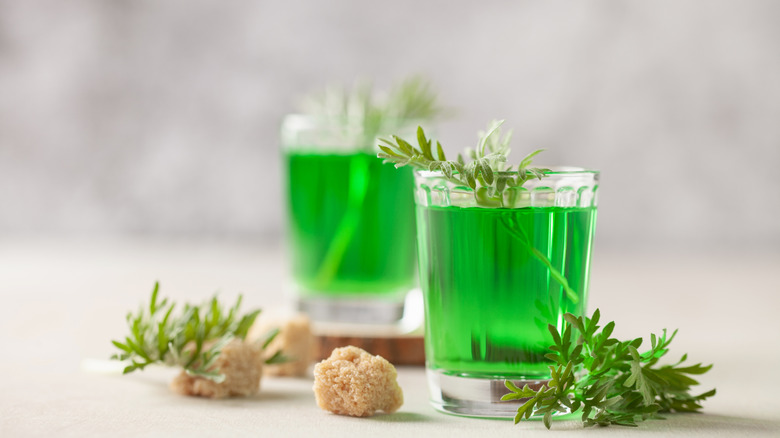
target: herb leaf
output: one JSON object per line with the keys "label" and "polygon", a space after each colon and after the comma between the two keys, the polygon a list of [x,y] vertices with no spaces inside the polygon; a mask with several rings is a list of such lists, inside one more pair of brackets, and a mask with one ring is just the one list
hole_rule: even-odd
{"label": "herb leaf", "polygon": [[[432,151],[432,140],[427,138],[421,125],[417,130],[417,142],[419,149],[414,147],[407,141],[395,135],[391,135],[392,141],[380,138],[378,158],[383,158],[385,163],[393,163],[397,168],[408,165],[422,170],[441,171],[447,179],[461,186],[467,186],[473,190],[476,201],[480,205],[491,207],[504,207],[503,193],[506,188],[522,186],[528,179],[535,178],[542,179],[549,169],[530,167],[535,156],[544,150],[540,149],[527,155],[520,163],[515,174],[508,174],[512,166],[507,164],[507,158],[510,151],[509,144],[512,135],[511,131],[502,136],[501,127],[504,121],[491,121],[486,130],[479,133],[479,141],[475,149],[466,149],[455,161],[447,160],[441,144],[436,141],[437,151],[435,158]],[[463,159],[463,155],[472,158],[468,163]]]}
{"label": "herb leaf", "polygon": [[[700,402],[715,395],[715,389],[696,395],[690,395],[691,387],[699,383],[690,376],[706,373],[713,365],[680,366],[688,358],[685,354],[676,364],[657,366],[658,361],[668,352],[668,347],[677,332],[668,337],[665,329],[661,335],[650,334],[651,348],[640,354],[641,338],[622,342],[610,336],[614,328],[614,322],[609,322],[599,331],[600,312],[598,308],[590,318],[565,314],[566,325],[562,334],[552,325],[548,326],[555,343],[546,357],[556,364],[550,366],[551,379],[539,389],[521,388],[506,380],[505,385],[511,392],[505,395],[502,400],[528,399],[518,409],[515,422],[535,416],[542,416],[545,425],[549,430],[553,414],[582,411],[581,421],[584,427],[616,425],[635,427],[638,422],[657,417],[658,413],[681,412],[696,412],[702,408]],[[575,330],[579,333],[576,343],[572,342]]]}

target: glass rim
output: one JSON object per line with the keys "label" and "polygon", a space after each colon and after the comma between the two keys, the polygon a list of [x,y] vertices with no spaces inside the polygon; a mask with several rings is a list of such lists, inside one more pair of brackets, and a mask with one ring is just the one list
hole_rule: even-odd
{"label": "glass rim", "polygon": [[[591,175],[598,176],[601,172],[598,170],[572,166],[550,166],[547,172],[543,172],[543,175],[550,176],[556,175],[569,176],[580,176]],[[415,174],[424,178],[445,177],[444,173],[439,170],[434,171],[424,170],[415,170]],[[507,171],[494,172],[494,174],[499,175],[513,176],[517,174],[517,170]],[[452,174],[458,174],[455,170]]]}
{"label": "glass rim", "polygon": [[[293,123],[304,123],[309,124],[326,122],[339,123],[339,122],[354,121],[353,122],[366,120],[366,117],[360,116],[338,115],[317,114],[297,113],[288,113],[282,117],[282,124]],[[418,118],[396,117],[382,117],[381,120],[384,124],[389,122],[398,124],[398,122],[420,125],[424,125],[427,123],[432,123],[431,119]]]}

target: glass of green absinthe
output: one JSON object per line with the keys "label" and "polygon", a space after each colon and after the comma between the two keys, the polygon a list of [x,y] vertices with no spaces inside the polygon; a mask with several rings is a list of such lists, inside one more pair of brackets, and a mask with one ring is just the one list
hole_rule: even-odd
{"label": "glass of green absinthe", "polygon": [[377,137],[394,132],[413,132],[418,123],[430,121],[439,111],[426,83],[417,77],[403,82],[389,92],[385,99],[379,99],[369,86],[360,84],[350,91],[331,89],[309,101],[306,114],[288,115],[283,121],[281,135],[287,174],[289,224],[288,231],[292,260],[292,273],[300,309],[316,321],[376,324],[395,324],[403,317],[405,296],[416,286],[415,234],[412,168],[396,170],[377,159]]}
{"label": "glass of green absinthe", "polygon": [[554,343],[548,324],[563,330],[565,312],[584,315],[587,296],[592,243],[595,226],[599,172],[577,168],[531,168],[531,160],[539,151],[530,154],[514,169],[507,164],[509,136],[501,137],[500,122],[494,122],[482,135],[478,147],[465,153],[471,160],[447,161],[439,145],[433,146],[420,128],[417,138],[419,149],[398,137],[384,143],[380,156],[397,165],[416,167],[415,188],[420,283],[425,301],[425,338],[427,371],[432,403],[439,410],[460,415],[484,417],[515,417],[518,401],[499,401],[506,392],[505,379],[519,386],[539,387],[549,379],[551,362],[544,357]]}

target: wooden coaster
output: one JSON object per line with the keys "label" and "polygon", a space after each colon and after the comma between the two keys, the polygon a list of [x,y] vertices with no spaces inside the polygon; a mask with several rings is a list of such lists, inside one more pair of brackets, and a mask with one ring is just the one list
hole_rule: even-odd
{"label": "wooden coaster", "polygon": [[425,358],[423,336],[373,337],[342,336],[328,335],[315,336],[317,360],[322,360],[329,357],[334,349],[351,345],[362,349],[372,354],[381,356],[394,365],[417,365],[424,366]]}

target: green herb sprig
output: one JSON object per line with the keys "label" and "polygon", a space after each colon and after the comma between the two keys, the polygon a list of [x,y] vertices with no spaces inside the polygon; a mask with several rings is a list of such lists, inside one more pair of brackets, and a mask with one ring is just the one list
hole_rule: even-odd
{"label": "green herb sprig", "polygon": [[712,365],[681,365],[687,358],[686,354],[673,365],[658,365],[659,359],[665,355],[677,331],[668,336],[665,329],[661,335],[650,334],[650,350],[639,353],[642,337],[622,342],[610,336],[616,324],[611,321],[602,327],[598,325],[601,312],[597,309],[590,318],[565,314],[566,327],[561,334],[552,324],[548,327],[555,343],[546,357],[556,363],[550,366],[551,380],[536,391],[526,386],[520,388],[508,380],[504,383],[511,392],[503,396],[502,400],[527,400],[518,408],[515,423],[541,414],[545,426],[550,429],[553,414],[582,411],[581,420],[584,426],[605,425],[637,426],[637,422],[672,412],[696,412],[702,408],[700,402],[716,394],[715,389],[694,396],[690,393],[691,387],[699,383],[690,376],[703,374],[711,369]]}
{"label": "green herb sprig", "polygon": [[429,82],[421,76],[411,76],[392,87],[385,96],[375,90],[369,81],[357,81],[351,89],[335,86],[327,87],[323,92],[311,95],[304,99],[301,106],[302,113],[333,120],[343,125],[343,139],[351,143],[363,145],[373,151],[375,139],[379,136],[405,129],[407,124],[414,123],[428,122],[445,115],[449,112],[439,104],[437,95],[432,89]]}
{"label": "green herb sprig", "polygon": [[[185,304],[180,313],[174,313],[176,305],[172,300],[158,298],[159,283],[155,283],[148,306],[141,306],[137,313],[129,312],[126,317],[130,334],[122,341],[112,340],[113,345],[119,349],[120,353],[113,355],[112,359],[132,362],[122,370],[124,374],[143,369],[148,365],[157,364],[182,367],[189,374],[207,378],[219,383],[226,377],[213,367],[222,348],[235,338],[244,339],[261,310],[254,310],[241,316],[240,307],[242,299],[240,295],[232,307],[226,308],[214,297],[203,305],[195,305]],[[280,350],[267,359],[265,363],[279,363],[287,360]],[[267,334],[262,347],[266,348],[278,331]]]}
{"label": "green herb sprig", "polygon": [[[421,125],[417,130],[417,142],[419,147],[414,147],[407,141],[396,135],[391,135],[392,141],[381,138],[379,147],[381,151],[377,156],[384,159],[386,163],[393,163],[396,168],[409,165],[421,170],[440,171],[450,182],[473,189],[476,200],[479,205],[490,207],[500,207],[504,205],[503,192],[508,187],[522,187],[530,178],[537,178],[541,180],[550,169],[530,167],[535,156],[544,150],[538,149],[524,157],[518,165],[516,171],[512,171],[513,166],[506,163],[510,150],[511,131],[502,137],[501,126],[505,121],[491,121],[486,131],[479,133],[479,141],[475,149],[468,148],[454,160],[448,160],[440,142],[436,140],[436,151],[434,156],[433,141],[427,138]],[[463,157],[464,154],[471,159],[467,163]]]}
{"label": "green herb sprig", "polygon": [[[444,177],[455,184],[472,189],[477,204],[484,207],[503,207],[505,203],[503,193],[507,187],[522,187],[529,179],[534,178],[541,180],[550,169],[534,167],[530,167],[535,156],[544,150],[536,150],[525,156],[517,166],[517,170],[513,172],[512,165],[507,165],[507,158],[510,152],[509,144],[512,136],[511,130],[503,136],[501,130],[504,120],[494,120],[488,125],[487,130],[478,132],[479,141],[475,149],[468,148],[454,160],[448,160],[440,142],[436,140],[436,152],[433,151],[433,140],[427,138],[422,127],[418,125],[417,134],[418,147],[414,147],[407,141],[396,135],[391,136],[392,140],[380,139],[378,158],[383,158],[385,163],[392,163],[397,168],[409,165],[418,169],[433,171],[441,171]],[[505,225],[510,232],[518,238],[539,261],[549,269],[554,280],[560,284],[573,304],[579,302],[578,295],[569,285],[567,280],[542,252],[531,246],[528,238],[522,229],[505,219]],[[472,159],[468,162],[463,159],[464,154]]]}

